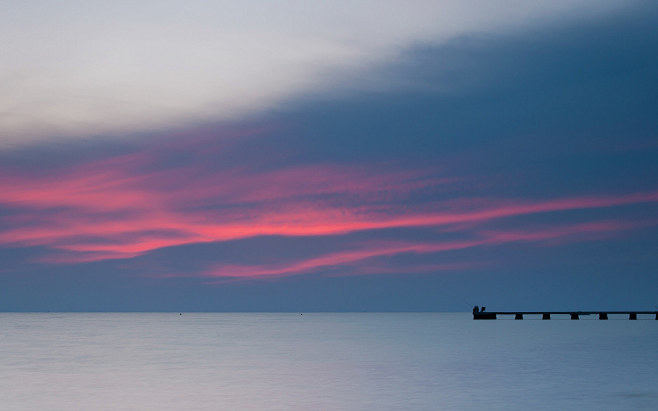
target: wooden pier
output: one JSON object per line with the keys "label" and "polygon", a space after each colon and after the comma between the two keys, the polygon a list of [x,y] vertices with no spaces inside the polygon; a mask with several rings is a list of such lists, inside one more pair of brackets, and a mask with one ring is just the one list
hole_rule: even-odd
{"label": "wooden pier", "polygon": [[579,320],[581,316],[598,315],[598,320],[608,320],[608,315],[615,314],[628,315],[628,320],[637,320],[637,314],[654,315],[656,320],[658,320],[658,311],[490,311],[476,311],[474,308],[473,313],[473,318],[476,320],[494,320],[498,318],[498,316],[514,316],[515,320],[523,320],[526,315],[541,315],[542,320],[550,320],[552,315],[569,315],[571,320]]}

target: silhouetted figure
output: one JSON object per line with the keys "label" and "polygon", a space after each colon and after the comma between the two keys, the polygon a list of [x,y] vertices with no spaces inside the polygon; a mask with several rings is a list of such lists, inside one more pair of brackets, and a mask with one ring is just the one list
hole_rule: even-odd
{"label": "silhouetted figure", "polygon": [[484,312],[486,309],[486,307],[482,306],[484,307],[482,307],[480,312]]}
{"label": "silhouetted figure", "polygon": [[478,306],[477,305],[473,307],[473,314],[479,313],[479,311],[480,311]]}

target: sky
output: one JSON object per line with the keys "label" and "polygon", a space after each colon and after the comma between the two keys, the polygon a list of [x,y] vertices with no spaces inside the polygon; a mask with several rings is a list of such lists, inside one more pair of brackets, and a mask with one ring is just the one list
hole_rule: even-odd
{"label": "sky", "polygon": [[0,67],[0,311],[468,311],[475,304],[494,310],[658,310],[658,115],[658,7],[651,2],[574,0],[545,2],[492,1],[285,1],[106,2],[101,1],[12,1],[0,15]]}

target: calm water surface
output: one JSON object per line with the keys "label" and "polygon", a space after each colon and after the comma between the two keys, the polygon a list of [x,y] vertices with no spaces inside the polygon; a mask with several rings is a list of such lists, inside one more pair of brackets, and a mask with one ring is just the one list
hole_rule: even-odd
{"label": "calm water surface", "polygon": [[571,409],[626,410],[658,410],[658,321],[650,320],[527,320],[472,321],[469,314],[375,314],[223,314],[28,314],[0,313],[0,408],[4,410],[439,410],[560,410]]}

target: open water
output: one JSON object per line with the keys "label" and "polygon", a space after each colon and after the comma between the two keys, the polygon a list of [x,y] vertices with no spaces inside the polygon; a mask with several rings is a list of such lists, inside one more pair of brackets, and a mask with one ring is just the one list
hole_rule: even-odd
{"label": "open water", "polygon": [[588,320],[522,320],[472,321],[470,314],[414,313],[254,313],[238,314],[216,313],[47,313],[0,313],[0,410],[508,410],[658,410],[658,321],[645,319],[634,321],[611,317],[610,321]]}

